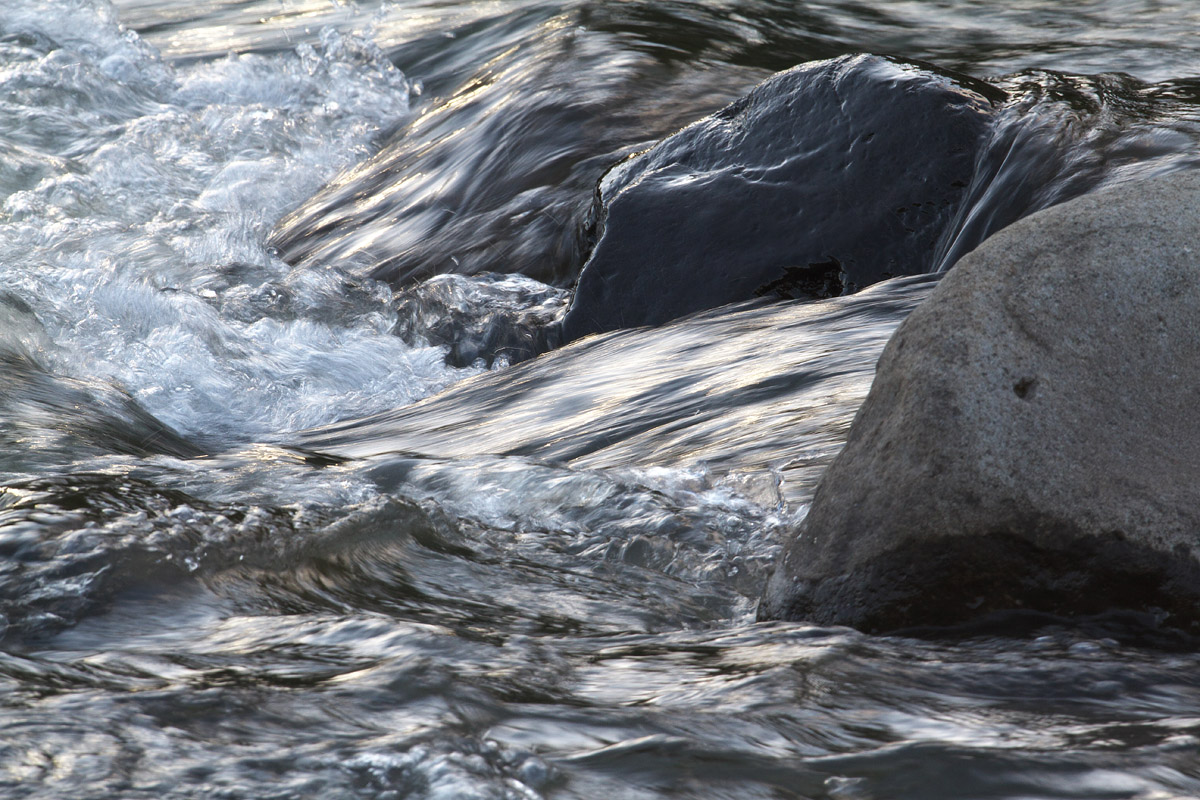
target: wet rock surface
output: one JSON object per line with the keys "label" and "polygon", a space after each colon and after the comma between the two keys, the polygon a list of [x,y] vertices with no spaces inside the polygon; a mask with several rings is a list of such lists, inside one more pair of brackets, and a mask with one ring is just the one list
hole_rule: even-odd
{"label": "wet rock surface", "polygon": [[657,324],[696,311],[756,297],[808,298],[837,296],[889,277],[933,270],[941,239],[971,179],[977,154],[1002,91],[980,81],[872,55],[858,55],[802,65],[772,77],[722,111],[698,121],[609,171],[599,184],[592,214],[594,247],[580,277],[574,302],[563,324],[566,340],[618,328]]}
{"label": "wet rock surface", "polygon": [[954,623],[1005,608],[1081,616],[1116,608],[1143,612],[1173,628],[1196,629],[1200,609],[1200,369],[1200,172],[1186,172],[1098,192],[1032,215],[998,233],[961,261],[901,326],[880,359],[873,388],[853,424],[847,445],[823,478],[807,518],[785,550],[760,606],[760,617],[802,619],[875,631]]}

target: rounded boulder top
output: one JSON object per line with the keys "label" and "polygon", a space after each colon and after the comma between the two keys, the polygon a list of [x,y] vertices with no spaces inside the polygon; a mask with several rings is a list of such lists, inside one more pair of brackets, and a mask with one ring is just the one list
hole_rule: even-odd
{"label": "rounded boulder top", "polygon": [[619,328],[659,324],[690,313],[757,297],[811,298],[843,295],[888,277],[932,271],[940,240],[959,207],[1002,90],[965,76],[874,55],[857,55],[801,65],[770,78],[721,111],[700,120],[611,169],[600,182],[592,212],[593,249],[578,282],[575,298],[563,324],[566,340]]}
{"label": "rounded boulder top", "polygon": [[784,551],[760,608],[760,616],[849,625],[871,632],[964,622],[991,612],[1019,609],[1079,617],[1118,609],[1148,614],[1174,630],[1200,631],[1200,442],[1194,434],[1200,424],[1200,172],[1189,171],[1097,192],[1031,215],[998,233],[966,256],[898,329],[880,357],[874,383],[852,426],[846,446],[820,481],[809,514]]}

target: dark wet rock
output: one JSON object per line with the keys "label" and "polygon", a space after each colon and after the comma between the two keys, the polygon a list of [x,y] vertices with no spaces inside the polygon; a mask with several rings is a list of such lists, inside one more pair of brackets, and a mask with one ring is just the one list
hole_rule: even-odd
{"label": "dark wet rock", "polygon": [[1030,70],[995,80],[1008,99],[996,114],[990,132],[977,161],[974,176],[957,214],[941,240],[935,269],[946,270],[991,235],[1027,215],[1104,187],[1200,166],[1200,81],[1188,79],[1149,84],[1125,74],[1070,75],[1046,70]]}
{"label": "dark wet rock", "polygon": [[852,426],[846,447],[823,477],[806,520],[788,545],[764,596],[759,616],[849,625],[868,631],[951,624],[1004,608],[1083,616],[1116,607],[1151,614],[1171,627],[1194,630],[1200,620],[1200,308],[1200,172],[1187,172],[1098,192],[1038,213],[1002,230],[961,261],[901,326],[882,354],[871,391]]}
{"label": "dark wet rock", "polygon": [[[527,8],[508,15],[508,22],[437,30],[396,52],[397,66],[425,81],[423,96],[414,101],[414,114],[393,132],[378,154],[339,176],[280,221],[270,238],[282,258],[295,266],[330,265],[403,288],[438,274],[520,273],[564,288],[575,281],[586,254],[580,234],[596,182],[613,163],[724,104],[765,75],[761,68],[683,69],[628,50],[614,60],[612,35],[593,28],[593,10],[559,11],[534,41],[520,32],[545,9]],[[445,46],[449,34],[455,35],[455,48]],[[670,19],[677,31],[682,20]]]}
{"label": "dark wet rock", "polygon": [[812,298],[844,294],[892,276],[932,271],[942,232],[957,213],[1001,91],[979,81],[877,56],[859,55],[803,65],[774,76],[720,112],[699,121],[609,171],[599,185],[593,211],[595,245],[581,275],[573,304],[564,322],[565,339],[618,328],[657,324],[692,312],[759,296]]}

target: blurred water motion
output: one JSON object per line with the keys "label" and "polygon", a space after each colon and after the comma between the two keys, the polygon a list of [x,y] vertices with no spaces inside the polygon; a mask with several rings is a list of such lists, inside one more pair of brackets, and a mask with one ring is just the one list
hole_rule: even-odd
{"label": "blurred water motion", "polygon": [[[612,162],[796,62],[863,50],[927,60],[981,77],[1011,75],[1065,137],[1057,174],[1128,177],[1187,164],[1196,95],[1192,6],[1120,0],[1073,6],[971,2],[376,2],[14,0],[0,14],[0,495],[0,795],[17,798],[658,798],[1152,798],[1200,796],[1200,669],[1192,648],[1118,617],[1073,622],[1017,615],[928,641],[752,621],[760,587],[865,394],[882,343],[935,279],[903,279],[833,302],[722,308],[657,329],[611,333],[509,368],[494,339],[540,326],[563,308],[594,178]],[[442,271],[452,256],[463,269],[532,274],[449,276],[398,293],[377,278]],[[979,192],[1021,191],[1032,164],[1006,162]],[[437,171],[411,171],[435,150]]]}

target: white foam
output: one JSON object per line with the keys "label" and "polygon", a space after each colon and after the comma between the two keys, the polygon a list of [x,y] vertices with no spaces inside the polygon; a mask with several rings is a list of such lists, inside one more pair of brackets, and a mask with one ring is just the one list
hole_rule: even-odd
{"label": "white foam", "polygon": [[380,135],[408,113],[409,83],[369,40],[326,30],[317,46],[302,45],[290,53],[232,55],[219,60],[173,68],[133,32],[122,29],[109,3],[94,0],[16,0],[0,18],[0,34],[16,35],[0,51],[0,145],[20,154],[19,169],[0,173],[0,285],[30,305],[47,334],[36,357],[55,373],[111,381],[131,392],[148,410],[186,433],[216,433],[237,439],[268,438],[288,431],[408,403],[464,375],[443,365],[440,350],[407,347],[391,333],[394,317],[388,288],[326,268],[295,270],[277,259],[265,242],[273,223],[335,174],[375,151]]}

